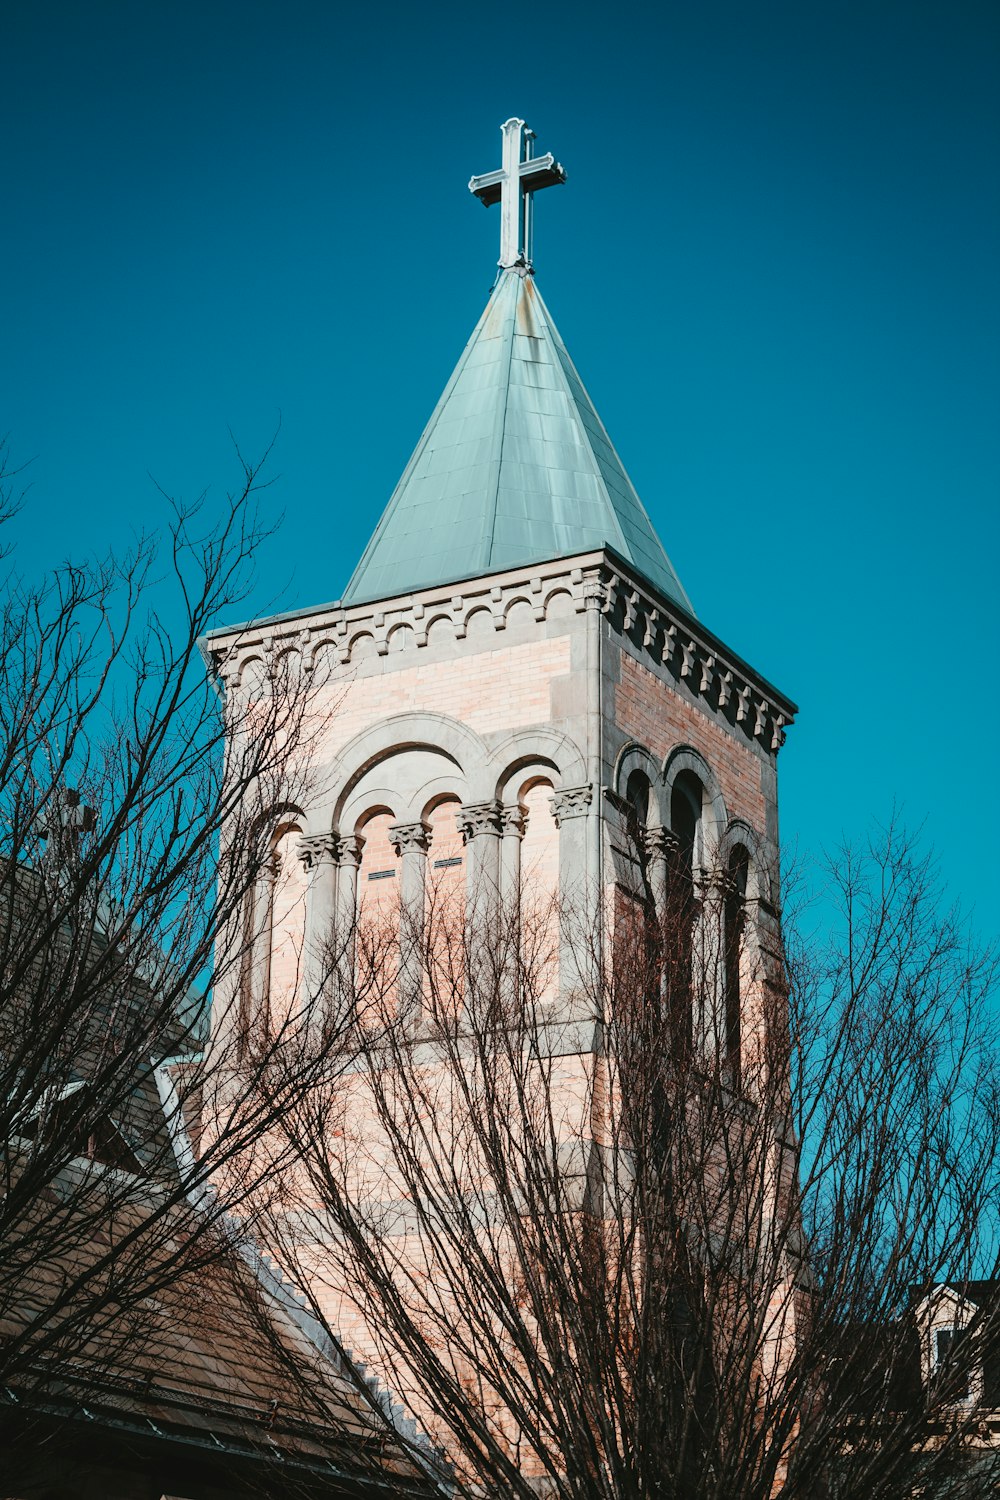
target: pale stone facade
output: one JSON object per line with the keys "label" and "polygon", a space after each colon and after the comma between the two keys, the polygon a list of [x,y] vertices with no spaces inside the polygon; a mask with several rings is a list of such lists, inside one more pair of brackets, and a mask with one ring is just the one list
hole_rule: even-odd
{"label": "pale stone facade", "polygon": [[[590,926],[606,923],[606,943],[627,904],[665,899],[668,854],[685,840],[692,881],[704,891],[718,885],[740,853],[750,921],[743,960],[755,981],[737,988],[742,1015],[708,1014],[694,1019],[699,1047],[753,1047],[766,1023],[768,983],[781,970],[772,888],[777,868],[776,756],[795,708],[679,608],[654,592],[610,551],[604,550],[366,605],[327,608],[212,637],[212,662],[228,693],[259,692],[270,663],[294,653],[312,682],[317,798],[310,806],[282,809],[275,819],[275,863],[265,871],[255,906],[271,933],[269,951],[250,973],[249,1014],[285,1014],[295,995],[309,994],[321,936],[330,928],[423,906],[430,890],[447,889],[474,922],[477,894],[485,886],[507,894],[526,884],[554,892]],[[574,954],[564,942],[552,996],[563,1057],[554,1074],[564,1097],[568,1133],[592,1129],[572,1111],[589,1093],[596,1046],[592,1001],[583,995]],[[339,1301],[325,1310],[350,1347],[379,1369],[377,1341],[356,1310]],[[400,956],[401,1013],[411,1025],[422,981]],[[775,1361],[794,1331],[781,1313],[781,1287],[774,1294]],[[356,1113],[353,1128],[375,1140],[379,1127]],[[318,1286],[328,1246],[313,1246]],[[219,996],[219,1014],[236,1013],[229,997]],[[775,1189],[790,1168],[774,1160]]]}
{"label": "pale stone facade", "polygon": [[413,900],[429,879],[457,884],[460,868],[470,889],[484,877],[503,891],[528,870],[573,902],[612,884],[631,890],[639,878],[635,850],[623,833],[637,784],[645,787],[642,816],[653,886],[666,851],[655,830],[672,831],[671,802],[679,781],[697,789],[695,865],[705,879],[738,843],[748,854],[756,901],[768,909],[778,853],[776,756],[795,708],[685,613],[656,595],[607,551],[347,609],[334,606],[211,637],[212,663],[230,693],[259,692],[270,662],[295,656],[312,681],[316,802],[275,815],[276,870],[265,871],[257,906],[271,911],[272,949],[258,976],[273,995],[297,984],[308,965],[310,939],[333,915],[383,906],[389,890]]}

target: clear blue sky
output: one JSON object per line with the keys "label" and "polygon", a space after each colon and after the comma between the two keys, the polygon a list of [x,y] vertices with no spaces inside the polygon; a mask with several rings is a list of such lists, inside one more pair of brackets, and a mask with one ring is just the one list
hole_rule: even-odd
{"label": "clear blue sky", "polygon": [[153,3],[12,3],[3,24],[0,426],[18,459],[33,458],[31,495],[21,526],[31,567],[119,542],[164,514],[150,475],[172,493],[223,492],[234,475],[227,426],[250,454],[264,447],[281,413],[272,502],[287,518],[261,559],[260,607],[301,607],[338,596],[481,309],[493,278],[499,225],[465,191],[469,175],[499,165],[499,122],[520,113],[568,168],[570,184],[539,199],[535,256],[540,287],[702,620],[802,706],[781,759],[783,833],[803,850],[860,833],[897,801],[937,847],[947,879],[987,932],[999,926],[997,578],[1000,440],[1000,12],[994,0],[596,5]]}

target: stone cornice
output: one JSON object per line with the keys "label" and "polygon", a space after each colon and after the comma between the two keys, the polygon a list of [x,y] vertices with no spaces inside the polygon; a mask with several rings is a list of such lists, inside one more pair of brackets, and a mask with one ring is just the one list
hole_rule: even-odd
{"label": "stone cornice", "polygon": [[259,661],[267,674],[287,651],[298,651],[306,675],[322,664],[342,672],[364,657],[415,657],[427,645],[429,628],[441,619],[449,622],[455,640],[465,639],[471,616],[485,616],[488,628],[499,635],[506,630],[512,605],[528,605],[530,616],[522,610],[519,618],[545,622],[556,598],[576,614],[596,610],[628,640],[638,659],[666,671],[679,685],[770,753],[778,751],[797,707],[679,606],[655,591],[609,548],[378,601],[344,608],[338,603],[209,634],[201,646],[211,670],[228,687],[238,686],[245,663]]}

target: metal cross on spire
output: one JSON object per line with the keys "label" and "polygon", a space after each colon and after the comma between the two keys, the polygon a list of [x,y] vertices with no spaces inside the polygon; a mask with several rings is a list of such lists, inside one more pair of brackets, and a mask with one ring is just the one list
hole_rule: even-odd
{"label": "metal cross on spire", "polygon": [[499,266],[504,269],[520,266],[530,269],[532,248],[531,239],[532,196],[538,189],[566,182],[566,173],[550,152],[537,158],[532,155],[534,134],[520,118],[510,118],[501,126],[502,142],[502,164],[501,169],[469,179],[469,190],[486,206],[501,202],[501,244]]}

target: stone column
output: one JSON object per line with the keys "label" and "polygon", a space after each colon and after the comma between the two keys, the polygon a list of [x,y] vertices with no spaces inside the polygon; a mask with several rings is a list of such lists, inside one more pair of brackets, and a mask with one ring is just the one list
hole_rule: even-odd
{"label": "stone column", "polygon": [[521,803],[500,808],[501,840],[499,863],[499,888],[503,910],[513,916],[519,905],[521,873],[521,844],[528,819],[527,809]]}
{"label": "stone column", "polygon": [[431,834],[430,826],[422,821],[395,825],[388,830],[388,837],[401,861],[400,882],[400,927],[399,1012],[405,1023],[414,1024],[418,1020],[422,1003],[426,860]]}
{"label": "stone column", "polygon": [[499,970],[496,960],[497,911],[500,875],[501,808],[497,800],[462,805],[456,816],[467,852],[466,944],[469,983],[466,992],[466,1007],[490,1006],[495,998],[492,992]]}
{"label": "stone column", "polygon": [[642,830],[642,838],[647,858],[647,874],[650,892],[652,896],[660,943],[660,994],[661,1004],[667,1001],[668,980],[664,950],[671,951],[675,936],[668,929],[670,923],[676,920],[676,913],[670,912],[670,872],[677,860],[678,838],[669,828],[653,827]]}
{"label": "stone column", "polygon": [[560,960],[559,985],[560,997],[569,1019],[583,1014],[587,1008],[588,991],[592,991],[593,948],[598,932],[598,911],[602,893],[592,887],[588,874],[588,835],[591,817],[598,817],[598,810],[593,808],[593,784],[587,783],[581,786],[560,789],[549,800],[559,835]]}
{"label": "stone column", "polygon": [[666,920],[668,897],[668,872],[670,861],[675,857],[678,840],[672,831],[663,827],[653,827],[642,830],[642,838],[647,857],[647,868],[650,889],[658,922],[662,924]]}
{"label": "stone column", "polygon": [[364,840],[362,836],[351,835],[334,839],[334,856],[336,871],[333,966],[336,972],[336,987],[340,1002],[352,1001],[354,993],[355,934],[358,906],[358,876]]}
{"label": "stone column", "polygon": [[330,833],[300,837],[298,846],[309,880],[306,896],[303,976],[301,1004],[308,1013],[319,1007],[320,998],[328,988],[335,957],[334,926],[336,891],[336,841]]}
{"label": "stone column", "polygon": [[724,944],[725,880],[722,872],[697,865],[693,872],[696,912],[693,936],[692,971],[693,990],[696,1002],[693,1020],[695,1053],[700,1052],[708,1066],[712,1066],[724,1056],[725,1023],[724,1018],[725,991]]}
{"label": "stone column", "polygon": [[487,889],[494,898],[499,888],[499,854],[502,831],[501,820],[502,809],[498,801],[491,801],[462,805],[456,815],[459,828],[468,851],[467,865],[470,905],[474,905],[477,891]]}

